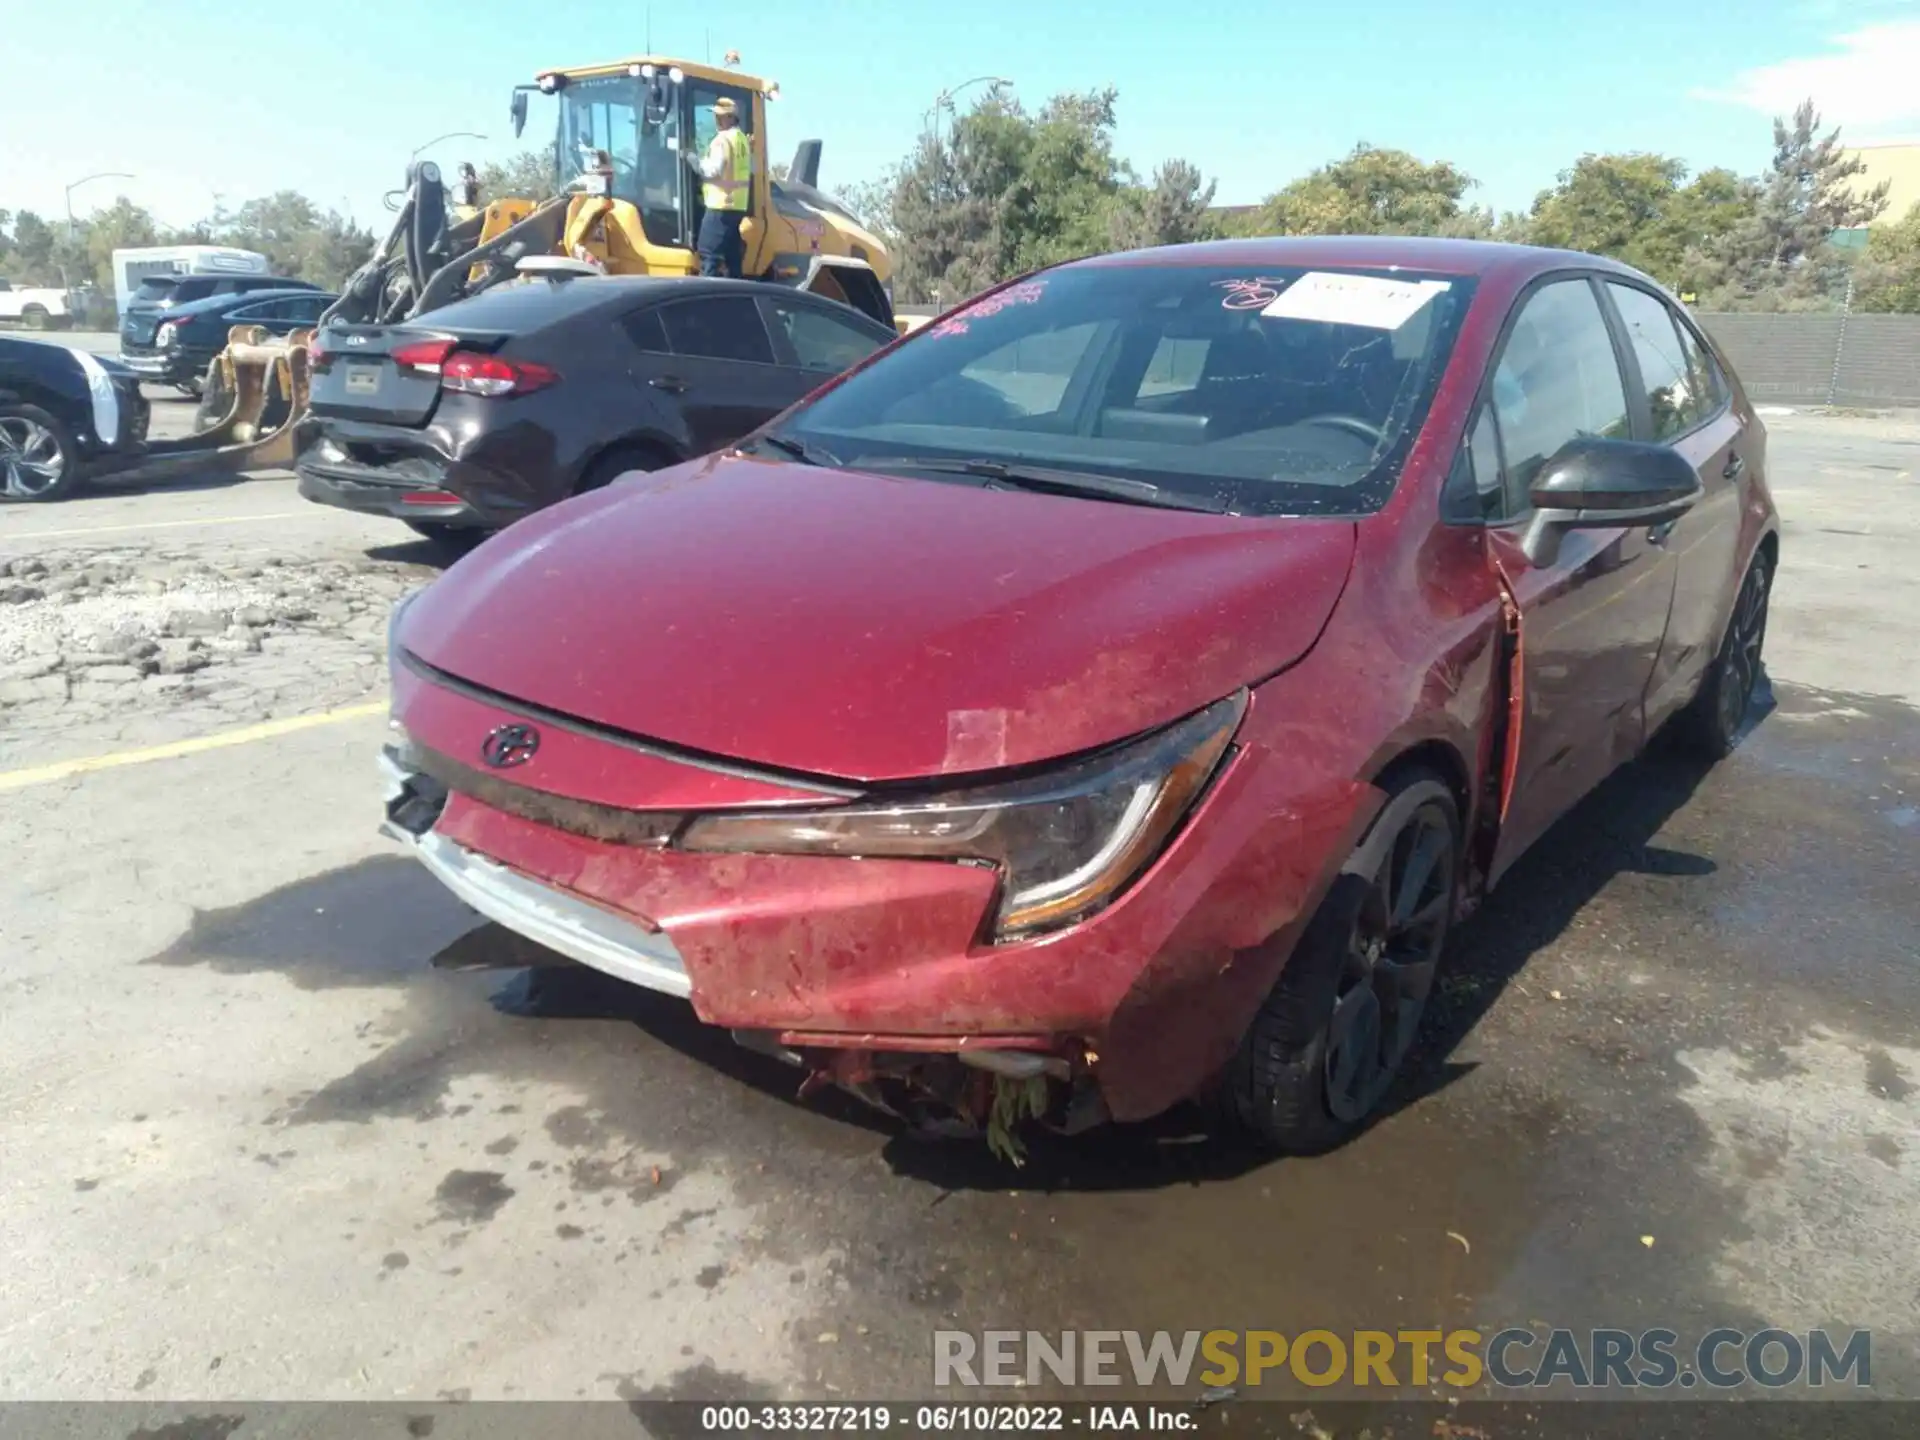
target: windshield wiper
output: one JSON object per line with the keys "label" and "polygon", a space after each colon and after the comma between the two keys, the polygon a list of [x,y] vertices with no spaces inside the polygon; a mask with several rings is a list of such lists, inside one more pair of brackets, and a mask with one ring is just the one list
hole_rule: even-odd
{"label": "windshield wiper", "polygon": [[1174,491],[1139,478],[1007,462],[988,458],[957,459],[895,456],[857,460],[858,469],[911,469],[929,472],[979,476],[1001,486],[1041,492],[1074,495],[1160,508],[1218,514],[1231,513],[1225,500],[1218,497]]}
{"label": "windshield wiper", "polygon": [[814,465],[837,466],[841,463],[836,456],[823,449],[789,437],[773,434],[762,434],[749,441],[749,445],[770,447],[804,464]]}

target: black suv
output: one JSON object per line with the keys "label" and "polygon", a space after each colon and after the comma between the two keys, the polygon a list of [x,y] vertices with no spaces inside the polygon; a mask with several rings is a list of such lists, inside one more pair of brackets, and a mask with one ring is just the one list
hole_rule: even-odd
{"label": "black suv", "polygon": [[[157,330],[174,307],[218,296],[239,296],[258,292],[295,290],[318,291],[320,287],[309,282],[270,275],[207,275],[156,275],[143,278],[134,294],[127,301],[122,315],[119,334],[123,354],[151,354]],[[198,385],[182,384],[181,388],[193,394]]]}

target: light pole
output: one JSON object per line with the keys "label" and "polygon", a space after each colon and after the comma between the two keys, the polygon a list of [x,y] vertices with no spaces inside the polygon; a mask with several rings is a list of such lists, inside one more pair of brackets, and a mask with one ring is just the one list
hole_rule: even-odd
{"label": "light pole", "polygon": [[[95,180],[106,178],[136,178],[128,172],[98,172],[81,178],[65,186],[66,228],[66,239],[70,248],[73,242],[75,223],[72,204],[72,195],[75,189]],[[72,306],[73,285],[63,256],[59,263],[62,288],[69,298],[68,305]]]}
{"label": "light pole", "polygon": [[952,112],[955,108],[954,102],[959,93],[977,84],[987,83],[995,90],[1014,83],[1007,78],[991,75],[980,75],[966,80],[940,91],[931,110],[933,138],[938,146],[940,119],[942,112]]}
{"label": "light pole", "polygon": [[417,147],[410,153],[409,164],[423,151],[446,140],[456,138],[472,138],[483,141],[489,138],[476,132],[449,132],[432,139]]}
{"label": "light pole", "polygon": [[74,190],[95,180],[106,178],[137,178],[127,172],[99,172],[81,178],[65,186],[67,229],[67,238],[72,241],[75,224],[72,205],[72,194]]}

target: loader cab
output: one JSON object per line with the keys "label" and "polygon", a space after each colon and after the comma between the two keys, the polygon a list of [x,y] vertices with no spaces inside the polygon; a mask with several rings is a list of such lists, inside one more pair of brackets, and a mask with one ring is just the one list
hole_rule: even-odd
{"label": "loader cab", "polygon": [[[616,71],[577,75],[549,73],[536,88],[559,99],[559,113],[554,149],[555,179],[560,188],[583,185],[635,206],[648,243],[690,252],[694,248],[703,211],[700,178],[682,157],[703,154],[717,130],[713,106],[723,97],[732,99],[754,150],[756,176],[748,216],[759,216],[766,205],[765,152],[761,134],[764,104],[758,83],[727,72],[703,73],[666,62],[636,61]],[[513,116],[517,128],[525,122],[525,91],[515,94]]]}

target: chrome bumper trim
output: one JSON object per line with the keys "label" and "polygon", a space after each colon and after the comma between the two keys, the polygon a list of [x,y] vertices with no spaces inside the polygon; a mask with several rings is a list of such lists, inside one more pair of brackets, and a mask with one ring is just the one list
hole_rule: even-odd
{"label": "chrome bumper trim", "polygon": [[664,933],[650,932],[599,907],[495,863],[431,831],[413,844],[416,855],[459,899],[488,918],[570,959],[642,987],[682,998],[689,998],[692,984],[676,947]]}

